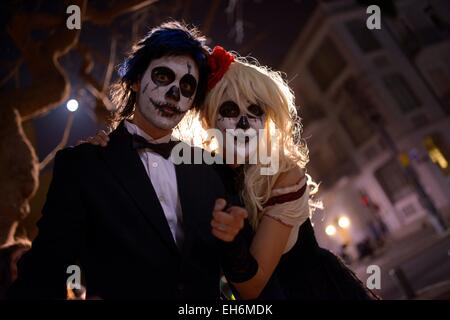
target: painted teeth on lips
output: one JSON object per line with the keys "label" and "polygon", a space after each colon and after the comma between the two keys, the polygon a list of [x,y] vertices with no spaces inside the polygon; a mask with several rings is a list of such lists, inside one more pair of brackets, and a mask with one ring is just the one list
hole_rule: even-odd
{"label": "painted teeth on lips", "polygon": [[178,109],[175,105],[168,103],[162,102],[158,102],[151,99],[150,98],[151,103],[161,112],[165,114],[172,115],[178,114],[182,114],[183,112]]}

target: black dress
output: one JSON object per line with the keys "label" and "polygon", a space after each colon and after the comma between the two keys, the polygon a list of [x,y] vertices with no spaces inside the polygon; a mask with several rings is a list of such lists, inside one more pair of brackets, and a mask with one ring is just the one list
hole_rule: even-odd
{"label": "black dress", "polygon": [[[364,285],[339,257],[318,245],[310,219],[307,219],[300,227],[296,243],[289,251],[283,254],[277,267],[268,284],[260,295],[259,299],[285,299],[289,300],[300,299],[323,300],[371,300],[379,298],[368,289]],[[216,169],[223,181],[228,194],[228,200],[234,205],[243,205],[238,192],[242,189],[242,169],[233,169],[225,165],[215,165]],[[250,242],[254,232],[248,224],[244,229],[244,233]]]}

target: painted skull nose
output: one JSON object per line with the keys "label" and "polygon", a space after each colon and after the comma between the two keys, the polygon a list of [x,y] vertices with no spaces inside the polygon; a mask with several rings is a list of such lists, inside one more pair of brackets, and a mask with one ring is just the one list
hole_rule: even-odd
{"label": "painted skull nose", "polygon": [[237,124],[236,128],[237,128],[241,129],[246,130],[250,128],[250,123],[249,125],[248,117],[246,116],[241,116]]}
{"label": "painted skull nose", "polygon": [[181,101],[180,100],[180,89],[176,86],[174,85],[168,90],[165,96],[167,97],[165,98],[171,99],[177,102]]}

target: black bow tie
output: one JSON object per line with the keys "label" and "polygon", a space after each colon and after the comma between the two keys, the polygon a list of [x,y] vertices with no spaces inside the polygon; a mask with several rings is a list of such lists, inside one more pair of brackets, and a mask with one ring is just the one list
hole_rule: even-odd
{"label": "black bow tie", "polygon": [[163,158],[167,159],[170,157],[173,147],[179,143],[179,141],[170,141],[166,143],[151,143],[141,136],[134,134],[132,138],[132,144],[134,149],[138,149],[147,148],[151,149],[153,152],[157,153],[163,157]]}

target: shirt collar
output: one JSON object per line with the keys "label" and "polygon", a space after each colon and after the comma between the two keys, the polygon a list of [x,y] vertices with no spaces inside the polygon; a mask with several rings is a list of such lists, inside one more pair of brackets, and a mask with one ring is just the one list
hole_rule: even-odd
{"label": "shirt collar", "polygon": [[166,143],[170,141],[173,134],[169,134],[158,139],[154,139],[135,124],[125,119],[124,123],[126,128],[129,133],[133,135],[136,134],[143,137],[144,138],[149,142],[154,143]]}

